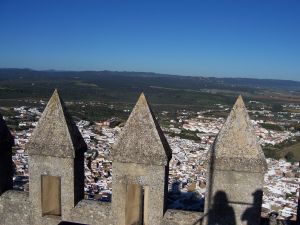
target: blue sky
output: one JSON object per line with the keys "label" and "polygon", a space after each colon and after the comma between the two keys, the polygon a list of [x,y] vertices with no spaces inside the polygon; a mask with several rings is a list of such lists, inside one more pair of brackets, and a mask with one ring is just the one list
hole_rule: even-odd
{"label": "blue sky", "polygon": [[41,69],[144,71],[176,74],[227,77],[241,77],[274,78],[300,80],[300,1],[284,0],[241,0],[237,1],[229,0],[209,0],[205,1],[197,0],[148,1],[138,0],[134,1],[118,0],[35,0],[0,0],[0,67],[11,67]]}

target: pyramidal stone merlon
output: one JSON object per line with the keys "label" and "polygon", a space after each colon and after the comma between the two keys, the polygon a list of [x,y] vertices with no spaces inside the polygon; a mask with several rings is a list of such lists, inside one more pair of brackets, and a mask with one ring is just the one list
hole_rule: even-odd
{"label": "pyramidal stone merlon", "polygon": [[142,93],[139,98],[124,127],[120,136],[113,149],[113,160],[116,162],[127,162],[144,164],[157,165],[167,165],[170,160],[172,155],[171,150],[165,137],[149,105],[144,94]]}
{"label": "pyramidal stone merlon", "polygon": [[261,147],[255,134],[254,129],[246,109],[245,105],[243,101],[242,96],[239,96],[230,113],[225,123],[219,133],[212,148],[211,153],[211,158],[213,158],[215,169],[230,170],[242,171],[261,172],[266,171],[266,162],[264,154]]}
{"label": "pyramidal stone merlon", "polygon": [[230,113],[226,121],[215,140],[210,150],[207,178],[207,188],[205,200],[205,212],[208,216],[205,223],[207,225],[213,225],[220,221],[222,224],[259,225],[260,221],[262,198],[262,193],[264,182],[264,174],[267,168],[264,154],[259,144],[242,98],[243,97],[239,96]]}
{"label": "pyramidal stone merlon", "polygon": [[28,153],[32,155],[39,155],[59,157],[66,158],[75,158],[75,151],[83,151],[86,149],[86,145],[77,127],[67,109],[57,90],[55,90],[46,107],[38,123],[38,125],[31,136],[29,141],[26,147],[28,149]]}

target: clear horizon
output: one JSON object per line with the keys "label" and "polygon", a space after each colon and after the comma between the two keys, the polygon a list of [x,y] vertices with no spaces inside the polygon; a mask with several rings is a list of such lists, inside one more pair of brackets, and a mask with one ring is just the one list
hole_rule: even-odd
{"label": "clear horizon", "polygon": [[300,82],[300,78],[299,80],[294,79],[274,78],[265,78],[261,77],[243,76],[244,77],[236,76],[212,76],[199,75],[179,74],[171,74],[149,71],[144,71],[124,70],[109,70],[105,69],[93,70],[76,70],[60,69],[62,70],[56,69],[42,69],[26,68],[22,68],[14,67],[16,68],[10,67],[0,67],[0,69],[18,69],[22,70],[22,69],[26,70],[39,71],[45,71],[64,72],[101,72],[105,71],[114,72],[118,72],[123,73],[121,72],[131,73],[129,72],[136,73],[151,73],[164,75],[177,76],[197,77],[214,78],[235,78],[240,79],[238,78],[253,79],[257,79],[276,80],[291,81]]}
{"label": "clear horizon", "polygon": [[53,1],[48,0],[42,1],[0,1],[0,67],[13,68],[29,68],[37,70],[98,70],[150,72],[190,76],[219,77],[238,77],[268,79],[279,79],[300,81],[300,2],[295,0],[285,1],[276,0],[272,1],[211,1],[207,2],[191,1],[186,2],[176,1],[115,1],[73,1],[69,0]]}

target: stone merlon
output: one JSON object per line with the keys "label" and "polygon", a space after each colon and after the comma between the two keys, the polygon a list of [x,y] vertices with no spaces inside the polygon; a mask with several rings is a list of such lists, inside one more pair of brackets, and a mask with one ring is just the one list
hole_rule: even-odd
{"label": "stone merlon", "polygon": [[245,105],[241,96],[239,96],[228,117],[225,123],[219,133],[212,147],[211,154],[211,160],[214,160],[215,169],[230,170],[242,171],[261,172],[265,172],[267,168],[265,157],[260,145],[259,144],[252,125],[248,114]]}
{"label": "stone merlon", "polygon": [[37,127],[34,131],[26,147],[30,155],[41,155],[59,157],[68,157],[75,158],[75,151],[81,151],[87,148],[86,144],[83,139],[71,116],[67,110],[63,101],[59,95],[58,91],[55,90],[44,111],[40,119]]}
{"label": "stone merlon", "polygon": [[167,141],[151,109],[148,103],[144,94],[142,93],[139,98],[123,129],[123,130],[113,149],[113,162],[128,162],[155,165],[167,165],[173,155]]}

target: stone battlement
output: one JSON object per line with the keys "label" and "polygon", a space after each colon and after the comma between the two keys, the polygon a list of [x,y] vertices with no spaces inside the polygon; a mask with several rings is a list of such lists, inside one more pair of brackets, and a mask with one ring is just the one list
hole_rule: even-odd
{"label": "stone battlement", "polygon": [[208,187],[205,199],[205,213],[166,209],[166,201],[168,185],[169,163],[172,153],[167,141],[143,93],[142,94],[127,121],[120,137],[113,148],[113,175],[112,182],[113,194],[111,203],[107,203],[84,200],[84,152],[88,149],[57,90],[55,90],[44,111],[26,147],[29,155],[29,193],[11,190],[13,171],[11,159],[13,138],[8,130],[4,120],[0,119],[0,223],[4,225],[44,225],[72,224],[109,225],[204,225],[256,225],[260,224],[263,179],[266,168],[266,162],[261,148],[257,141],[245,106],[241,96],[237,100],[226,122],[216,139],[209,153],[207,162],[208,178]]}

